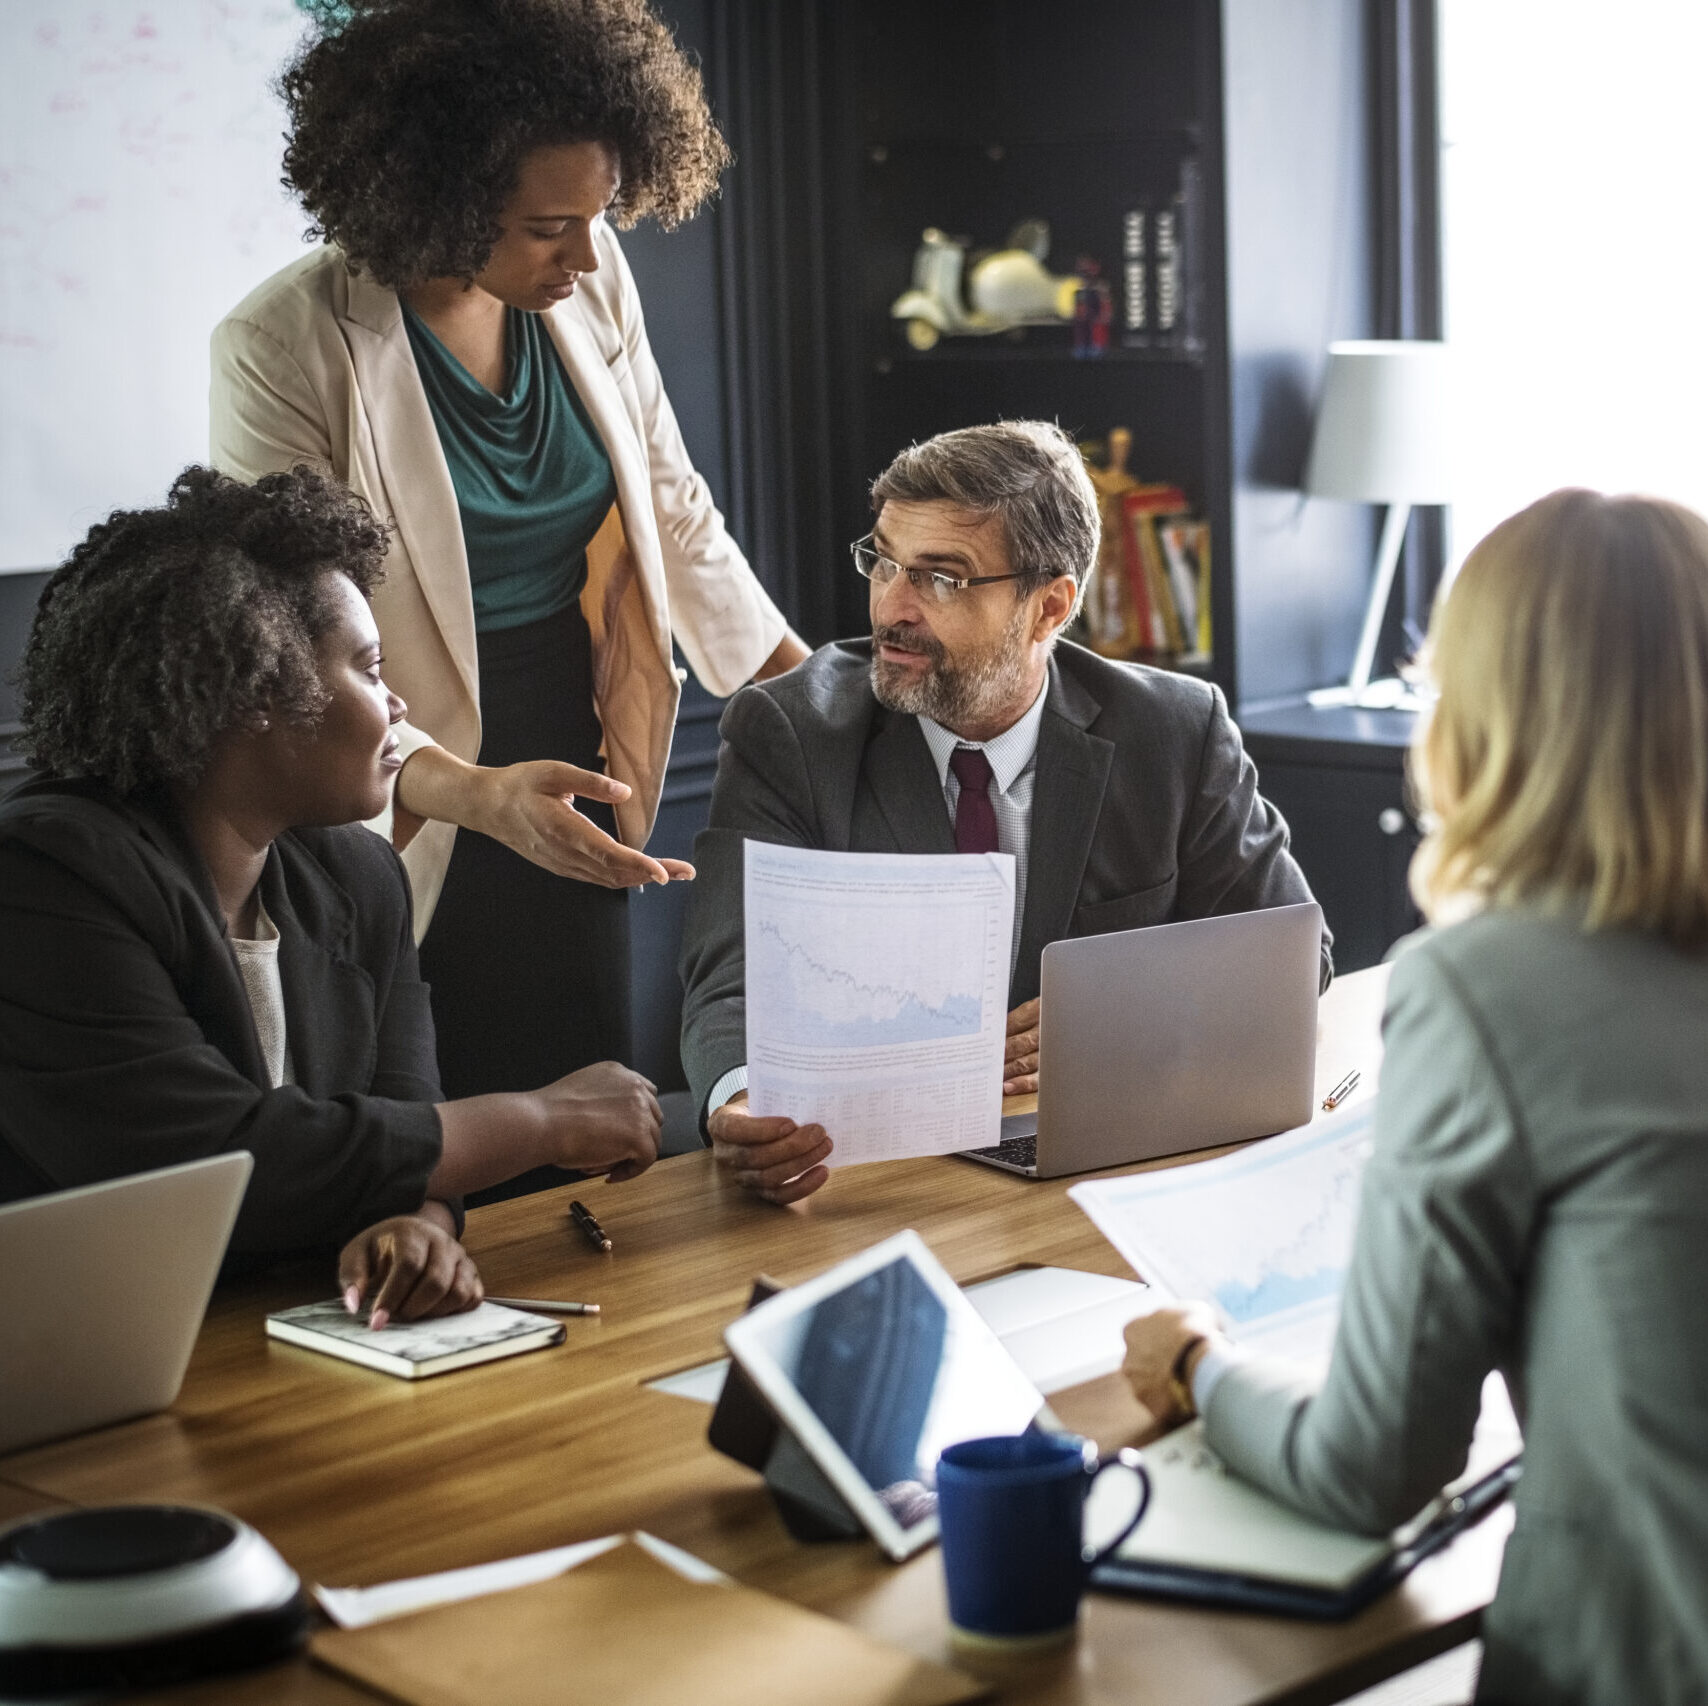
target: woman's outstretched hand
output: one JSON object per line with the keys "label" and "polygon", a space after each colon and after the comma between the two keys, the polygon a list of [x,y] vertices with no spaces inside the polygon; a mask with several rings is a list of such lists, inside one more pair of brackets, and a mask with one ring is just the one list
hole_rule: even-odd
{"label": "woman's outstretched hand", "polygon": [[338,1264],[338,1284],[346,1307],[354,1315],[371,1295],[369,1325],[377,1330],[393,1320],[405,1321],[458,1313],[474,1308],[484,1298],[484,1288],[473,1261],[441,1219],[431,1213],[435,1203],[417,1214],[392,1217],[365,1229],[343,1247]]}
{"label": "woman's outstretched hand", "polygon": [[555,760],[533,760],[496,768],[470,765],[439,747],[423,747],[411,755],[397,778],[397,802],[403,813],[415,818],[443,820],[491,836],[530,861],[558,875],[614,889],[694,878],[694,867],[683,860],[657,860],[614,839],[575,808],[578,799],[614,803],[628,798],[630,787],[616,779]]}

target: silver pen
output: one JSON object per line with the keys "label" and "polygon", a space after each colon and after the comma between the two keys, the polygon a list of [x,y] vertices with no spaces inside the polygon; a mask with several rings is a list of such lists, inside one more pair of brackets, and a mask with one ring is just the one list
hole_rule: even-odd
{"label": "silver pen", "polygon": [[530,1312],[583,1316],[593,1316],[601,1313],[600,1304],[591,1303],[498,1296],[488,1295],[485,1301],[502,1306]]}

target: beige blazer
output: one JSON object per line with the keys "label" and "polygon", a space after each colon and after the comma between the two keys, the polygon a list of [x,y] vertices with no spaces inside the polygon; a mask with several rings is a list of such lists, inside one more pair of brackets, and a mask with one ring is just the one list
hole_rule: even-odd
{"label": "beige blazer", "polygon": [[[243,480],[306,463],[340,478],[395,527],[385,583],[374,600],[390,684],[409,704],[404,753],[434,742],[473,762],[481,746],[478,668],[470,582],[456,497],[394,291],[350,271],[338,250],[324,245],[268,279],[217,326],[212,337],[210,452],[215,466]],[[786,621],[756,579],[688,456],[648,343],[638,293],[613,231],[598,229],[599,268],[546,317],[555,345],[612,461],[618,501],[590,547],[582,607],[593,635],[596,705],[604,730],[607,769],[634,791],[615,811],[622,840],[643,847],[654,823],[681,689],[671,652],[673,638],[708,691],[725,697],[752,676],[784,636]],[[404,854],[414,892],[418,933],[425,930],[442,884],[456,830],[438,823],[426,825]],[[373,827],[389,834],[389,813]]]}

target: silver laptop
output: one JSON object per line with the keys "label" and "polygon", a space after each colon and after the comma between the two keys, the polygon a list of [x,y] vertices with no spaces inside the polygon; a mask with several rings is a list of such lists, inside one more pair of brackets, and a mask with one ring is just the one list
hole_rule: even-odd
{"label": "silver laptop", "polygon": [[1041,973],[1040,1087],[1037,1113],[1004,1117],[1001,1143],[962,1153],[968,1158],[1036,1178],[1050,1178],[1261,1137],[1305,1124],[1312,1112],[1322,919],[1321,906],[1310,902],[1051,943],[1043,951]]}
{"label": "silver laptop", "polygon": [[164,1408],[176,1398],[253,1167],[251,1154],[241,1151],[0,1206],[0,1453]]}

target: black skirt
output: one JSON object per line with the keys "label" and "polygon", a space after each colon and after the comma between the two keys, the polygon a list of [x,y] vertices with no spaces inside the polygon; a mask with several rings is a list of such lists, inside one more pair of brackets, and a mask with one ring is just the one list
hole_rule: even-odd
{"label": "black skirt", "polygon": [[[443,1089],[448,1098],[537,1088],[595,1061],[630,1058],[630,943],[628,893],[556,876],[482,834],[461,830],[421,953],[422,972],[429,982]],[[542,621],[478,635],[484,767],[551,758],[598,771],[602,729],[594,706],[591,637],[578,605]],[[577,807],[609,834],[616,828],[608,805],[577,801]]]}

